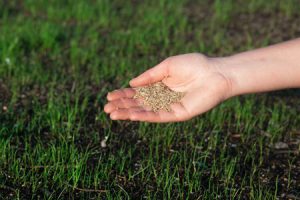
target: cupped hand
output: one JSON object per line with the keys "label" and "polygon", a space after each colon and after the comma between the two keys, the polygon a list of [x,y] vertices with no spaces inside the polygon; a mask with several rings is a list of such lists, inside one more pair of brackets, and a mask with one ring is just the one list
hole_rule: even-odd
{"label": "cupped hand", "polygon": [[[222,72],[218,59],[210,58],[198,53],[193,53],[170,57],[165,60],[156,66],[148,70],[130,81],[131,88],[120,89],[109,93],[107,96],[108,103],[104,106],[104,111],[110,115],[111,119],[116,120],[129,120],[136,121],[159,122],[169,122],[184,121],[210,110],[224,100],[230,97],[231,85],[231,81]],[[132,88],[144,86],[153,83],[161,81],[174,91],[185,92],[185,95],[179,103],[171,105],[171,112],[163,111],[154,112],[142,105],[140,100],[132,98],[136,91]]]}

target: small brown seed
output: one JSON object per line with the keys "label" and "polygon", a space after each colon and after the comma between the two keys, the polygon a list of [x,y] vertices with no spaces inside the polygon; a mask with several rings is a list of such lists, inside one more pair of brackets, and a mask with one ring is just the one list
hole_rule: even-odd
{"label": "small brown seed", "polygon": [[183,98],[184,94],[183,92],[177,92],[173,91],[167,86],[163,83],[162,82],[158,82],[144,87],[135,88],[136,92],[134,98],[141,98],[143,101],[144,106],[149,106],[154,112],[158,112],[160,110],[164,110],[170,112],[171,110],[170,105],[178,102]]}

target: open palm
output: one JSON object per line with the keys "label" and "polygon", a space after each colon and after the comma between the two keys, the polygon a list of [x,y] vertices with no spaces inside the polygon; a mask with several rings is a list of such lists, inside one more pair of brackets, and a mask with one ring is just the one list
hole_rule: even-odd
{"label": "open palm", "polygon": [[[230,91],[230,80],[224,76],[219,69],[218,64],[213,58],[208,58],[201,54],[193,53],[191,54],[185,54],[168,58],[156,66],[148,70],[136,78],[130,81],[130,85],[132,88],[128,88],[116,90],[107,95],[108,102],[104,108],[105,112],[110,114],[111,119],[116,120],[129,120],[136,121],[159,122],[167,122],[184,121],[209,110],[227,98]],[[147,108],[142,106],[141,100],[133,99],[135,92],[134,88],[143,86],[160,81],[161,81],[174,91],[185,92],[185,95],[179,103],[171,105],[172,112],[162,111],[154,112]]]}

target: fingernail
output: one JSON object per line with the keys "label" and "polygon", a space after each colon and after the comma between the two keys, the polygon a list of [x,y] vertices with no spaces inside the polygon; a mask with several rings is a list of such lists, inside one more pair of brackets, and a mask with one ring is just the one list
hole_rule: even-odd
{"label": "fingernail", "polygon": [[131,79],[129,82],[130,86],[132,83],[135,79]]}
{"label": "fingernail", "polygon": [[111,114],[110,117],[112,120],[116,120],[117,118],[118,117],[114,114]]}
{"label": "fingernail", "polygon": [[109,113],[109,110],[107,104],[103,107],[105,108],[103,109],[105,113]]}

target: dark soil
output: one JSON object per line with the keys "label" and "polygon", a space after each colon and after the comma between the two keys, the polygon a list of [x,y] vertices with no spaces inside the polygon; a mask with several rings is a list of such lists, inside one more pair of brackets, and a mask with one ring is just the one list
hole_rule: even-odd
{"label": "dark soil", "polygon": [[0,80],[0,106],[2,102],[3,106],[5,103],[9,102],[11,95],[9,90],[7,86]]}

